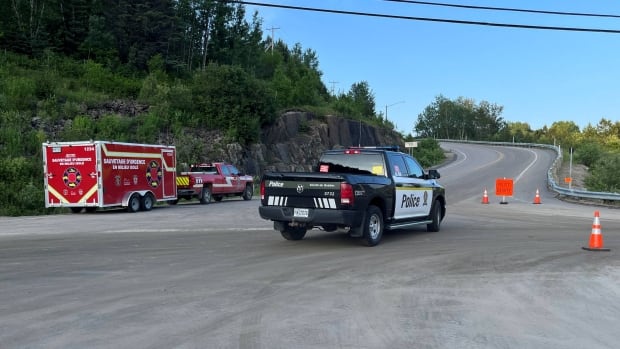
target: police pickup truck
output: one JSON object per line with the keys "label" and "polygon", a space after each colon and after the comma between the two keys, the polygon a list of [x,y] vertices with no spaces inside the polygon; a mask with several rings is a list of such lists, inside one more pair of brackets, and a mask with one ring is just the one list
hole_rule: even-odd
{"label": "police pickup truck", "polygon": [[274,227],[287,240],[302,240],[309,229],[317,228],[327,231],[346,231],[350,236],[361,238],[363,245],[374,246],[379,243],[385,230],[410,227],[425,224],[428,231],[433,232],[439,231],[441,222],[446,214],[445,189],[436,181],[441,177],[437,170],[425,171],[413,157],[399,151],[397,147],[358,147],[338,150],[330,150],[323,153],[314,172],[267,172],[261,177],[259,214],[264,219],[274,221]]}

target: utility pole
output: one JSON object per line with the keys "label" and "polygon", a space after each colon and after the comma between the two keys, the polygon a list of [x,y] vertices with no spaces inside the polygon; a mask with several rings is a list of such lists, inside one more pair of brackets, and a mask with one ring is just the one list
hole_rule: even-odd
{"label": "utility pole", "polygon": [[328,83],[332,84],[332,88],[331,89],[332,95],[334,95],[334,91],[335,85],[336,83],[337,85],[338,81],[331,81]]}
{"label": "utility pole", "polygon": [[385,120],[388,121],[388,107],[390,107],[398,104],[405,103],[405,101],[400,101],[389,105],[385,105]]}
{"label": "utility pole", "polygon": [[278,27],[272,27],[266,29],[271,31],[271,42],[268,48],[267,49],[271,48],[271,53],[273,56],[273,51],[275,44],[275,36],[274,38],[275,32],[274,34],[275,30],[281,29]]}

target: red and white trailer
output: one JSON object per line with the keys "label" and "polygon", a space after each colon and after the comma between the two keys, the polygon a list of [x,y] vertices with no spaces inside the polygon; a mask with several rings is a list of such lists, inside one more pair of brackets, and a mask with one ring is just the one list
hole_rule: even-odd
{"label": "red and white trailer", "polygon": [[89,141],[85,142],[59,142],[43,143],[43,157],[45,197],[46,207],[68,207],[74,212],[81,212],[85,207],[87,212],[106,207],[126,207],[129,212],[150,211],[156,202],[177,200],[176,175],[176,150],[173,146],[125,143],[106,141]]}

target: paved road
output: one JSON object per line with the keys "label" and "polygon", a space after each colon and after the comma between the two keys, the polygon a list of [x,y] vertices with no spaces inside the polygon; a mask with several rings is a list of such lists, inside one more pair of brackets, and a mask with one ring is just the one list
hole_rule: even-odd
{"label": "paved road", "polygon": [[[440,170],[448,193],[448,215],[438,234],[419,229],[388,232],[379,246],[367,249],[345,235],[312,230],[303,241],[286,241],[257,215],[258,201],[227,200],[206,206],[195,204],[160,207],[146,213],[105,212],[38,217],[0,218],[0,348],[617,348],[620,303],[620,211],[560,202],[544,189],[544,177],[553,155],[542,150],[450,144],[458,159]],[[605,244],[612,252],[588,252],[581,249],[588,242],[595,209],[600,210]],[[495,177],[515,178],[515,195],[503,206],[492,193]],[[480,204],[483,187],[490,189],[491,205]],[[541,190],[543,205],[531,204],[536,187]]]}

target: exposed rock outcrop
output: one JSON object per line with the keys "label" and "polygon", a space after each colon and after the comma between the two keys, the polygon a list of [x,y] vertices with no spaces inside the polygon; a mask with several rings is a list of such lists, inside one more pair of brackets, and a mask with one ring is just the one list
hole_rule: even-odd
{"label": "exposed rock outcrop", "polygon": [[326,150],[330,149],[353,146],[397,145],[404,149],[404,143],[399,133],[336,116],[318,117],[310,113],[300,112],[288,112],[281,115],[274,124],[262,130],[260,143],[252,145],[246,148],[238,144],[229,144],[221,148],[221,157],[237,165],[247,173],[256,175],[260,175],[265,171],[309,171],[316,163],[321,153]]}

